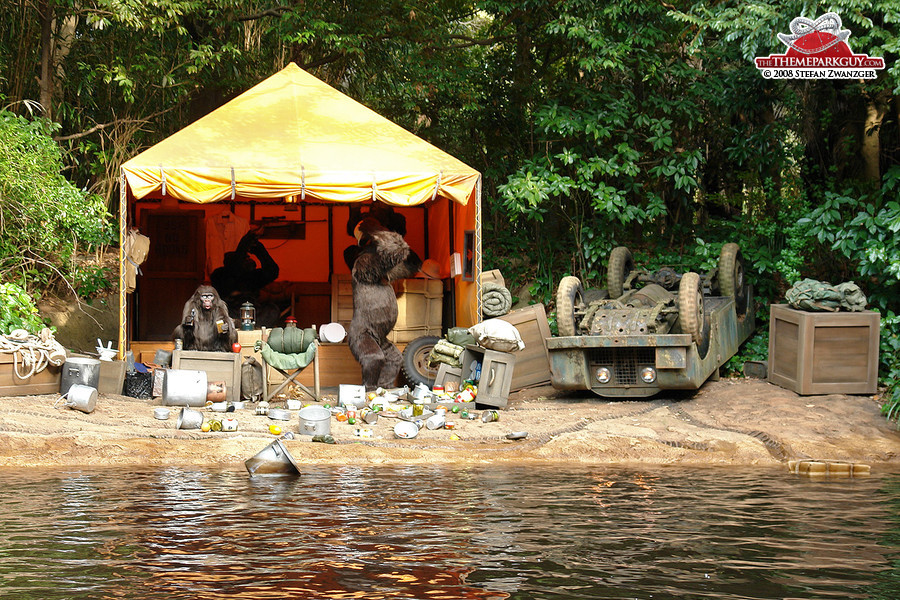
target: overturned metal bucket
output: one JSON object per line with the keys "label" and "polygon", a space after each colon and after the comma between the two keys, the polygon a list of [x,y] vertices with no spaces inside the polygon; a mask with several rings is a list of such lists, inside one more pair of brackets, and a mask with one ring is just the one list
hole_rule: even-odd
{"label": "overturned metal bucket", "polygon": [[277,439],[251,458],[245,461],[245,466],[251,476],[258,475],[300,475],[300,471],[297,465],[287,449],[283,444],[280,439]]}
{"label": "overturned metal bucket", "polygon": [[97,389],[89,386],[77,384],[72,384],[64,395],[59,399],[63,402],[63,406],[77,410],[86,413],[91,413],[95,408],[98,395]]}
{"label": "overturned metal bucket", "polygon": [[202,426],[204,418],[202,413],[187,407],[183,407],[179,413],[176,425],[176,429],[198,429]]}
{"label": "overturned metal bucket", "polygon": [[208,382],[206,372],[197,370],[175,370],[169,369],[163,382],[162,388],[163,404],[170,406],[185,406],[200,407],[205,406],[208,392]]}

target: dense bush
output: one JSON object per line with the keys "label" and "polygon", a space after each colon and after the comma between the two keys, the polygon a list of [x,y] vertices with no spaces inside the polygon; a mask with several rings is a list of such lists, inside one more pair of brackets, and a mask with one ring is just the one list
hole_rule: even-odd
{"label": "dense bush", "polygon": [[[78,189],[62,175],[63,159],[60,149],[51,137],[56,125],[42,118],[32,120],[6,111],[0,111],[0,276],[3,280],[21,282],[29,291],[65,288],[84,295],[110,285],[105,273],[98,273],[96,267],[83,267],[77,259],[79,253],[101,250],[113,240],[113,227],[103,199]],[[97,283],[97,274],[106,282]],[[85,287],[84,282],[90,282],[90,288]]]}

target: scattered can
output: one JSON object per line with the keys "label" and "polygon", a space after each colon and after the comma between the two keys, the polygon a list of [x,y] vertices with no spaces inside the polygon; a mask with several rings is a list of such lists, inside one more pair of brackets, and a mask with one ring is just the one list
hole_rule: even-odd
{"label": "scattered can", "polygon": [[373,438],[373,430],[368,428],[357,428],[354,433],[357,437],[366,438]]}
{"label": "scattered can", "polygon": [[238,427],[238,422],[235,418],[229,417],[221,420],[222,431],[229,432],[237,431]]}
{"label": "scattered can", "polygon": [[161,420],[167,420],[170,415],[170,409],[163,407],[158,407],[154,409],[154,418]]}
{"label": "scattered can", "polygon": [[499,421],[499,412],[495,410],[487,410],[482,412],[481,419],[483,423],[487,423]]}
{"label": "scattered can", "polygon": [[379,413],[373,409],[367,408],[363,408],[360,412],[360,416],[363,421],[368,424],[376,424],[378,421]]}

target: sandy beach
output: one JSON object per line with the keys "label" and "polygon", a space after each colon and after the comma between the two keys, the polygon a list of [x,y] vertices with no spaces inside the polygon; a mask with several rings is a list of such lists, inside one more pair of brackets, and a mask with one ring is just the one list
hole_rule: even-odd
{"label": "sandy beach", "polygon": [[[462,419],[450,412],[456,429],[423,430],[413,439],[397,439],[392,430],[398,419],[382,416],[375,425],[351,425],[331,419],[332,444],[320,443],[299,435],[297,411],[291,411],[291,420],[276,422],[295,436],[284,441],[298,464],[396,464],[527,462],[601,464],[774,466],[792,460],[822,460],[869,464],[874,471],[900,468],[900,432],[880,414],[877,397],[850,395],[801,396],[759,379],[724,379],[706,384],[693,397],[665,397],[636,401],[611,401],[591,395],[561,393],[548,386],[514,393],[496,423]],[[142,466],[185,465],[244,468],[243,463],[278,437],[268,432],[273,420],[255,413],[252,405],[233,414],[240,426],[234,433],[176,429],[177,407],[165,421],[154,418],[153,409],[161,405],[160,399],[146,400],[103,394],[90,414],[59,406],[57,394],[0,398],[0,466]],[[371,428],[371,438],[358,437],[356,429]],[[218,416],[207,409],[200,409],[207,418]],[[521,439],[506,438],[516,432]]]}

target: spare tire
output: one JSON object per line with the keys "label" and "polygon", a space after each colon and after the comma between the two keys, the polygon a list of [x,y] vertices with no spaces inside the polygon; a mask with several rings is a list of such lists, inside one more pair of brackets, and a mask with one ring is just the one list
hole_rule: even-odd
{"label": "spare tire", "polygon": [[744,279],[744,262],[738,243],[728,243],[722,246],[718,263],[718,285],[720,295],[734,298],[736,313],[740,317],[745,314],[747,307],[747,289]]}
{"label": "spare tire", "polygon": [[432,366],[429,360],[429,356],[434,346],[441,338],[437,336],[422,336],[411,341],[404,350],[402,356],[402,370],[406,379],[411,386],[421,383],[433,388],[439,365]]}
{"label": "spare tire", "polygon": [[617,299],[624,294],[624,284],[628,276],[634,268],[634,262],[632,254],[627,247],[616,247],[611,252],[608,264],[607,275],[607,288],[609,299]]}

